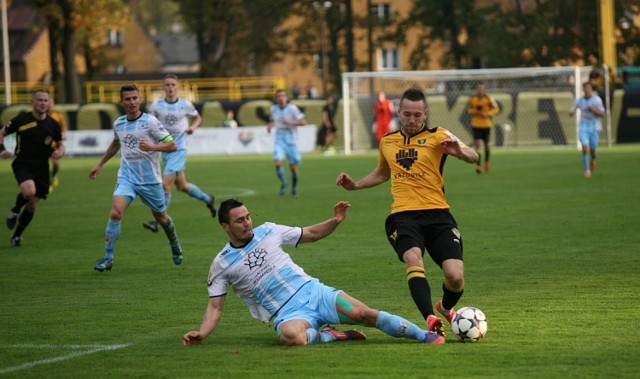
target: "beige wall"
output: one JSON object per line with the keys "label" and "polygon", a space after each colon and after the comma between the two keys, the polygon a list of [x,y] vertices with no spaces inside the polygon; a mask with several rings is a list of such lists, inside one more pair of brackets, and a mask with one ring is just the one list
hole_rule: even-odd
{"label": "beige wall", "polygon": [[48,36],[48,32],[41,33],[33,46],[24,57],[24,61],[26,73],[25,82],[36,82],[41,81],[46,74],[50,72],[50,60]]}
{"label": "beige wall", "polygon": [[[121,59],[121,64],[126,67],[129,73],[140,73],[161,72],[162,63],[164,59],[159,51],[148,35],[137,21],[133,19],[125,28],[121,29],[123,36],[123,42],[121,47],[107,47],[106,55],[110,58],[117,58]],[[115,70],[114,66],[111,71]]]}

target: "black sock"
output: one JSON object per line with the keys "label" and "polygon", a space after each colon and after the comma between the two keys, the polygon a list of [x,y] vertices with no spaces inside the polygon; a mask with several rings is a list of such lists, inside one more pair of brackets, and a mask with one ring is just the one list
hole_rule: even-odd
{"label": "black sock", "polygon": [[407,270],[407,279],[411,295],[418,309],[421,313],[425,320],[430,314],[434,314],[431,302],[431,296],[430,287],[424,273],[424,269],[417,267],[412,267]]}
{"label": "black sock", "polygon": [[442,307],[449,310],[453,308],[457,303],[461,297],[464,291],[464,290],[459,291],[461,292],[455,292],[447,288],[444,282],[442,288],[443,290]]}
{"label": "black sock", "polygon": [[13,236],[15,237],[19,237],[27,227],[33,218],[35,214],[31,212],[26,209],[20,214],[18,221],[16,229]]}
{"label": "black sock", "polygon": [[20,211],[24,205],[29,201],[25,199],[24,198],[20,192],[17,196],[16,201],[14,207],[10,210],[14,213],[20,213]]}

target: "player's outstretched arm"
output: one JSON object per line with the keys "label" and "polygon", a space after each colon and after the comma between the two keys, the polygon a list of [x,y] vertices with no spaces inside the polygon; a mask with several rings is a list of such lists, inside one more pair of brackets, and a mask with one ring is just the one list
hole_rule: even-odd
{"label": "player's outstretched arm", "polygon": [[300,243],[314,242],[323,238],[331,234],[344,219],[346,219],[348,209],[351,205],[345,201],[339,201],[334,207],[334,216],[326,221],[314,225],[308,226],[303,228],[302,236],[300,240]]}
{"label": "player's outstretched arm", "polygon": [[354,181],[348,174],[343,172],[337,177],[336,181],[336,185],[350,191],[368,188],[378,185],[386,181],[390,178],[390,170],[378,167],[366,176],[358,181]]}
{"label": "player's outstretched arm", "polygon": [[476,163],[480,157],[475,150],[469,147],[460,145],[459,140],[455,139],[443,139],[440,143],[444,150],[446,154],[457,157],[459,159],[463,160],[468,163]]}
{"label": "player's outstretched arm", "polygon": [[190,331],[183,335],[183,345],[188,346],[201,344],[216,327],[221,317],[224,305],[225,296],[221,296],[210,298],[206,308],[202,323],[198,331]]}

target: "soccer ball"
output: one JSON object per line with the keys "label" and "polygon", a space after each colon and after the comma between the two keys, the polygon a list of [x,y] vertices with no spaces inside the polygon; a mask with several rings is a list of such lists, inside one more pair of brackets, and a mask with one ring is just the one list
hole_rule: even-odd
{"label": "soccer ball", "polygon": [[476,342],[483,338],[487,331],[487,320],[485,314],[477,308],[470,306],[461,308],[457,311],[451,323],[452,331],[459,340],[463,342]]}

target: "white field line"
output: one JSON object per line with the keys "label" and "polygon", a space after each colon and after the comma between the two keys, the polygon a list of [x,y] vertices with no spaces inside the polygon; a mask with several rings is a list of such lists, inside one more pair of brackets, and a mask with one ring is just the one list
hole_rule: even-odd
{"label": "white field line", "polygon": [[68,349],[81,350],[64,355],[47,359],[34,361],[11,367],[4,368],[0,368],[0,374],[4,374],[31,368],[38,365],[54,363],[86,355],[93,354],[102,351],[116,350],[126,348],[133,344],[127,343],[129,344],[105,345],[25,345],[17,345],[11,346],[11,348],[20,349],[46,349],[50,350],[55,349]]}

